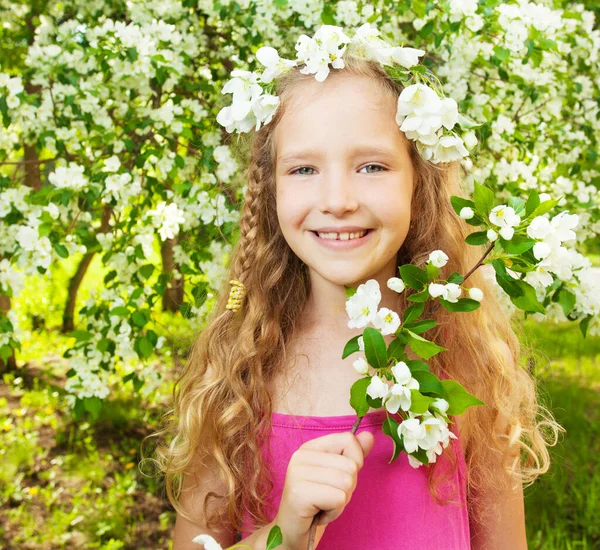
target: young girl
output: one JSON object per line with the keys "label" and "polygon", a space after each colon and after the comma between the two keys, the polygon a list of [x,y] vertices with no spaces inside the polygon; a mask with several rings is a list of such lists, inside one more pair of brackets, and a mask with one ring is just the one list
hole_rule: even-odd
{"label": "young girl", "polygon": [[268,532],[276,524],[283,532],[283,549],[306,550],[311,520],[322,509],[314,543],[321,550],[364,548],[381,550],[402,549],[526,548],[522,486],[549,468],[547,446],[560,428],[537,401],[534,380],[518,363],[520,349],[509,318],[480,269],[468,279],[483,291],[485,298],[474,313],[450,313],[439,307],[432,316],[439,322],[427,337],[449,349],[429,360],[430,369],[440,377],[455,379],[487,405],[468,408],[450,427],[457,436],[433,465],[413,469],[404,453],[391,464],[392,442],[381,430],[386,411],[370,410],[355,435],[349,433],[356,416],[349,403],[351,385],[362,376],[352,368],[353,357],[341,360],[344,344],[358,332],[349,328],[344,285],[355,286],[376,278],[382,291],[381,305],[400,313],[411,303],[386,285],[405,262],[423,266],[430,252],[441,248],[450,258],[443,273],[466,273],[482,254],[463,240],[470,230],[451,208],[450,195],[460,193],[458,162],[434,164],[424,159],[413,141],[406,138],[394,119],[401,87],[375,61],[347,56],[343,70],[332,70],[322,83],[294,68],[276,80],[276,94],[282,100],[272,120],[252,135],[248,173],[248,186],[240,224],[240,237],[232,257],[228,280],[241,280],[245,293],[239,307],[226,307],[229,289],[225,287],[208,323],[198,339],[175,390],[170,425],[160,434],[174,436],[157,449],[158,462],[167,476],[167,495],[178,512],[173,550],[200,548],[191,539],[206,532],[226,548],[239,540],[254,550],[265,549]]}

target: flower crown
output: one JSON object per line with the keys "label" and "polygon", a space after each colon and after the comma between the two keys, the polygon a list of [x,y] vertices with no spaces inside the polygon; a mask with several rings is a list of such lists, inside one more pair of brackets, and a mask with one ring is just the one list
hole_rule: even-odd
{"label": "flower crown", "polygon": [[[462,138],[452,130],[457,124],[466,131],[478,126],[459,113],[456,101],[444,96],[440,82],[429,69],[419,64],[419,58],[425,54],[424,50],[390,45],[369,22],[357,28],[351,39],[340,26],[322,25],[312,38],[303,34],[298,39],[295,48],[297,52],[295,60],[281,58],[276,49],[268,46],[261,47],[256,53],[256,58],[265,68],[261,74],[244,70],[236,69],[231,72],[232,78],[223,86],[222,93],[234,95],[232,104],[220,110],[216,120],[230,132],[249,132],[253,127],[257,132],[261,126],[270,122],[280,102],[279,97],[271,93],[274,89],[273,80],[296,66],[305,65],[299,70],[303,74],[314,74],[317,82],[324,82],[330,71],[329,63],[335,69],[344,69],[343,55],[347,54],[379,62],[391,78],[405,86],[398,98],[396,122],[407,138],[415,141],[422,157],[434,163],[453,161],[469,155]],[[477,142],[474,133],[470,131],[467,143],[473,145]]]}

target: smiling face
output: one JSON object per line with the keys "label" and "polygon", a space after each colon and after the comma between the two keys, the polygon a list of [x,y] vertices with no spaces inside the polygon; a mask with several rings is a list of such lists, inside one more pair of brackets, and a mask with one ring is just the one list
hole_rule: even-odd
{"label": "smiling face", "polygon": [[[396,258],[409,230],[413,181],[413,169],[407,141],[395,122],[397,100],[390,92],[386,93],[372,80],[364,76],[341,75],[321,82],[307,82],[300,85],[275,131],[277,214],[283,235],[292,250],[308,266],[313,285],[318,277],[335,284],[355,286],[371,278],[378,278],[383,285],[388,277],[397,276]],[[368,229],[366,236],[353,240],[331,240],[317,236],[318,229],[327,233],[355,232],[335,237],[356,237]]]}

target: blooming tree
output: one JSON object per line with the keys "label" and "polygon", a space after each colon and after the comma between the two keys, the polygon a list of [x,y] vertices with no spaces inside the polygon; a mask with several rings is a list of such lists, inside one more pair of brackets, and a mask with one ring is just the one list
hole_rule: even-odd
{"label": "blooming tree", "polygon": [[[498,240],[508,252],[531,250],[529,265],[493,265],[497,282],[504,289],[528,285],[527,300],[545,306],[532,315],[579,321],[584,333],[600,333],[599,294],[586,253],[600,234],[597,161],[600,33],[594,27],[594,14],[580,5],[558,1],[380,1],[375,3],[271,0],[250,1],[148,0],[83,2],[50,0],[38,14],[25,2],[6,2],[1,37],[15,45],[0,62],[0,360],[7,364],[18,350],[20,328],[9,300],[22,290],[25,277],[51,277],[56,263],[75,255],[80,264],[71,284],[64,325],[76,339],[68,354],[71,367],[67,386],[76,413],[96,412],[110,392],[108,376],[119,362],[128,365],[126,377],[138,389],[144,383],[143,364],[162,343],[153,328],[157,307],[177,306],[189,319],[201,323],[222,281],[245,189],[238,156],[245,150],[232,147],[216,116],[231,101],[220,92],[234,70],[247,71],[263,66],[275,73],[283,59],[294,57],[295,37],[326,24],[350,26],[372,23],[394,42],[428,52],[420,61],[440,78],[446,94],[477,126],[462,136],[471,156],[460,160],[466,170],[464,197],[453,202],[458,214],[480,230],[469,236],[469,244],[490,245]],[[74,320],[76,290],[94,254],[100,255],[105,270],[104,285],[80,309],[76,328]],[[427,291],[452,305],[458,299],[459,282],[431,282]],[[557,201],[558,216],[542,210],[524,231],[523,218],[540,206],[528,202],[535,189],[541,204]],[[407,132],[426,132],[427,118],[416,120],[408,110],[400,122]],[[371,322],[378,330],[394,332],[394,312],[381,311]],[[283,56],[276,59],[268,49],[261,58],[256,54],[264,43],[275,45]],[[397,389],[392,402],[402,408],[408,394]],[[450,152],[458,146],[448,135],[443,145]],[[444,262],[443,252],[430,260],[434,267]],[[397,380],[406,380],[406,372],[398,367]],[[520,307],[512,295],[507,307]],[[406,278],[391,282],[399,288]],[[473,289],[469,299],[481,299]]]}

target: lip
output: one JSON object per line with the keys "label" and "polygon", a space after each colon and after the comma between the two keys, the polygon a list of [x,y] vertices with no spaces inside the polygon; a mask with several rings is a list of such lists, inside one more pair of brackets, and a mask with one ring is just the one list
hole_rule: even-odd
{"label": "lip", "polygon": [[356,232],[360,232],[371,228],[360,227],[358,226],[342,226],[338,227],[330,226],[319,228],[311,230],[314,231],[323,233],[336,232],[334,233]]}
{"label": "lip", "polygon": [[[331,250],[347,250],[356,248],[361,246],[368,242],[371,238],[371,234],[375,233],[373,229],[369,229],[366,235],[360,238],[356,239],[341,240],[320,238],[315,232],[309,231],[312,239],[316,240],[317,243]],[[344,232],[343,230],[338,232]]]}

